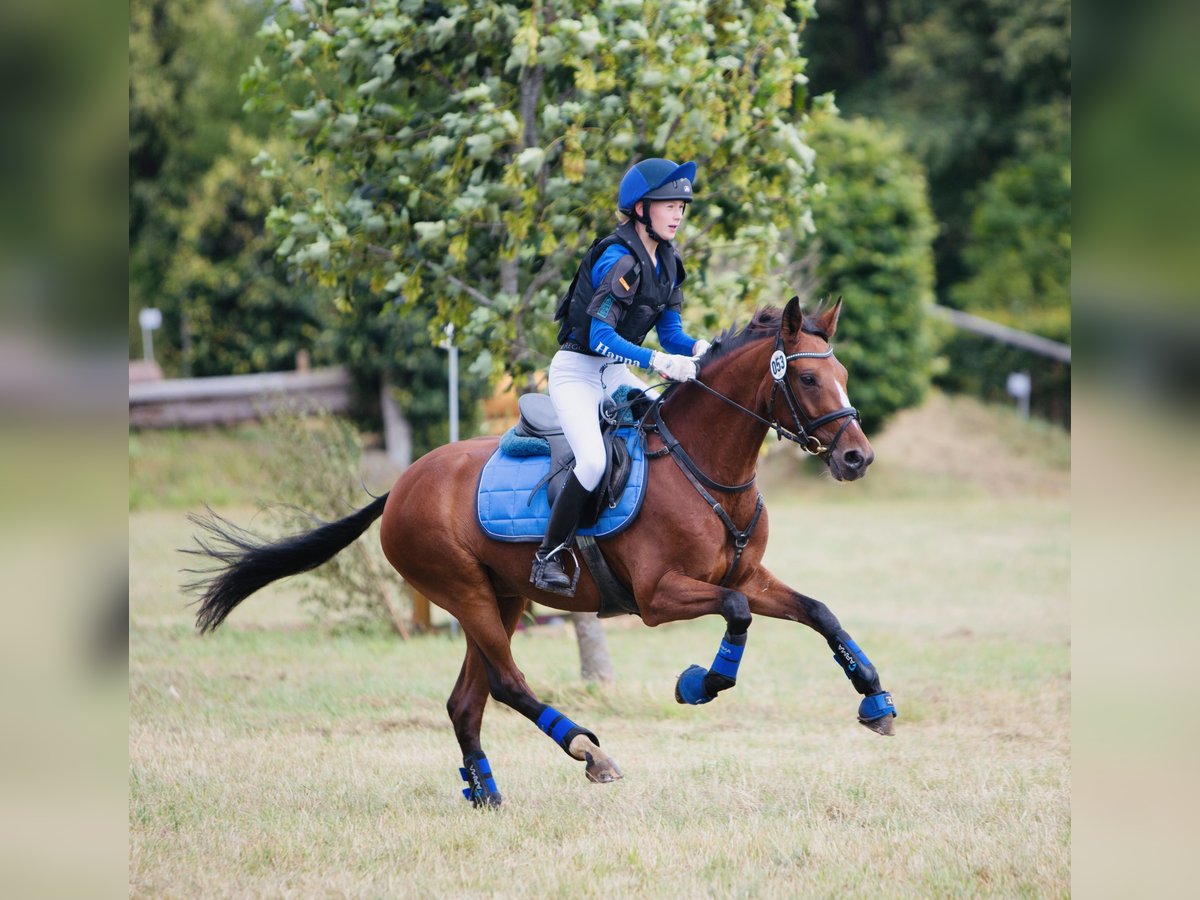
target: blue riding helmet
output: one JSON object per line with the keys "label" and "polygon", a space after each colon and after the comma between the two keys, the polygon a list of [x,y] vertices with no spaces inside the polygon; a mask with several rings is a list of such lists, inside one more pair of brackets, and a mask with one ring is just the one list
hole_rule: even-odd
{"label": "blue riding helmet", "polygon": [[635,203],[641,200],[682,200],[688,203],[694,199],[692,185],[698,169],[693,161],[678,165],[669,159],[651,158],[638,162],[627,171],[620,182],[618,202],[619,211],[631,215]]}

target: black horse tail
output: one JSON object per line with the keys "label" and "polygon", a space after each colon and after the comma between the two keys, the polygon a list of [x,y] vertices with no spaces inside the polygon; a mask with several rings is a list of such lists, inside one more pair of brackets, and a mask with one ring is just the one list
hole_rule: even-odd
{"label": "black horse tail", "polygon": [[203,577],[184,586],[187,590],[200,593],[197,627],[201,633],[212,632],[238,604],[261,588],[279,579],[316,568],[350,545],[382,514],[388,495],[386,493],[367,506],[337,521],[321,525],[313,530],[269,543],[212,512],[205,516],[189,514],[189,519],[207,532],[207,537],[197,536],[195,540],[200,549],[187,549],[182,552],[214,559],[220,564],[213,568],[184,570]]}

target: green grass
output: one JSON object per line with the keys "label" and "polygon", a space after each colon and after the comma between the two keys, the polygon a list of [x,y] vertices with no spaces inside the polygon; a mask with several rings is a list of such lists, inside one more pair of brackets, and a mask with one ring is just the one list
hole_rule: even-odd
{"label": "green grass", "polygon": [[[788,622],[755,621],[737,687],[703,707],[680,707],[672,697],[675,676],[691,662],[710,663],[723,629],[718,619],[647,628],[627,618],[606,626],[618,683],[604,690],[582,684],[570,628],[548,627],[518,633],[513,650],[534,691],[597,733],[627,776],[613,785],[592,785],[576,764],[517,713],[489,703],[483,737],[507,806],[494,814],[472,811],[459,794],[458,750],[443,707],[464,652],[461,639],[444,634],[403,643],[385,634],[336,634],[316,626],[298,605],[299,588],[284,582],[249,599],[214,636],[197,638],[180,592],[176,553],[191,533],[179,510],[140,508],[130,519],[130,891],[133,896],[283,895],[423,896],[1067,896],[1070,891],[1070,652],[1067,476],[1063,466],[995,436],[973,477],[946,477],[921,453],[901,456],[866,498],[853,486],[783,478],[786,465],[774,460],[765,490],[772,519],[768,566],[798,589],[825,600],[876,663],[901,712],[895,739],[879,738],[854,722],[857,697],[816,633]],[[953,432],[957,412],[951,402],[934,410],[943,429]],[[251,511],[240,499],[228,513],[244,524]],[[882,464],[890,435],[875,443]]]}
{"label": "green grass", "polygon": [[162,509],[195,509],[207,502],[215,507],[252,504],[260,498],[270,498],[272,479],[269,463],[272,441],[272,435],[262,426],[249,425],[231,429],[210,428],[192,431],[169,430],[155,431],[131,431],[129,435],[130,510]]}

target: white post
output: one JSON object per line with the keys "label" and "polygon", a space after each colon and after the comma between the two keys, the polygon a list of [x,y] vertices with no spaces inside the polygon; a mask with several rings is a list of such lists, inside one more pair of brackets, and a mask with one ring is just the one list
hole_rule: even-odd
{"label": "white post", "polygon": [[1031,383],[1031,375],[1027,372],[1013,372],[1008,375],[1006,387],[1008,393],[1016,399],[1019,413],[1022,418],[1028,418],[1030,413]]}
{"label": "white post", "polygon": [[458,379],[458,350],[454,342],[455,329],[453,324],[448,324],[445,329],[447,340],[443,345],[448,350],[449,380],[449,443],[456,443],[459,439],[459,402]]}
{"label": "white post", "polygon": [[162,325],[162,315],[160,310],[156,308],[144,308],[139,311],[139,324],[142,330],[143,354],[145,362],[154,362],[154,356],[152,332]]}

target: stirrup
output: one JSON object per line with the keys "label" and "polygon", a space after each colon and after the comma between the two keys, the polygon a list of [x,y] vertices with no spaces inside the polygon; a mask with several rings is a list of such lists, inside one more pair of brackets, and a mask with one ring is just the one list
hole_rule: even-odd
{"label": "stirrup", "polygon": [[[540,553],[535,552],[533,569],[530,580],[533,585],[538,589],[568,597],[574,596],[580,575],[580,566],[573,549],[561,545],[542,557]],[[569,554],[574,565],[574,574],[569,587],[558,587],[548,584],[544,577],[545,568],[552,559],[560,553],[564,551]]]}

